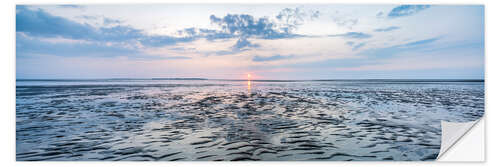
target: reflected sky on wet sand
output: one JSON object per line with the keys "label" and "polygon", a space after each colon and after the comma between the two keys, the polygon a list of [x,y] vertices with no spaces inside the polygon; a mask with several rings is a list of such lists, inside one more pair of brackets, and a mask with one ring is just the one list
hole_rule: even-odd
{"label": "reflected sky on wet sand", "polygon": [[484,114],[484,82],[392,82],[340,81],[318,82],[309,81],[295,82],[231,81],[212,80],[192,81],[150,81],[118,81],[58,82],[40,82],[32,83],[18,82],[16,90],[16,160],[159,160],[163,161],[184,160],[367,160],[431,160],[436,157],[440,147],[440,120],[464,122],[476,119]]}

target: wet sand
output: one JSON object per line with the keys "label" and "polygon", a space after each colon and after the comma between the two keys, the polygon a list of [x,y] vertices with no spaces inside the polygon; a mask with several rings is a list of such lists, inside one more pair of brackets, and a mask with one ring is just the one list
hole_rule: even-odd
{"label": "wet sand", "polygon": [[174,82],[148,84],[138,83],[117,84],[41,85],[16,85],[16,159],[22,161],[77,161],[81,160],[132,161],[229,161],[256,160],[343,160],[347,161],[410,160],[434,160],[439,152],[440,144],[440,120],[460,122],[478,119],[484,114],[484,82],[395,83],[391,82],[286,82],[282,83],[266,82],[210,81]]}

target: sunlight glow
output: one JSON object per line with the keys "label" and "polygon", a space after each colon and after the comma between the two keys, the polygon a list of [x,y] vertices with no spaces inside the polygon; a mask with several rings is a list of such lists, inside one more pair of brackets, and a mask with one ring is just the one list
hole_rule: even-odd
{"label": "sunlight glow", "polygon": [[251,87],[251,82],[249,79],[247,82],[248,87],[247,85],[248,94],[251,94],[251,89],[252,85]]}

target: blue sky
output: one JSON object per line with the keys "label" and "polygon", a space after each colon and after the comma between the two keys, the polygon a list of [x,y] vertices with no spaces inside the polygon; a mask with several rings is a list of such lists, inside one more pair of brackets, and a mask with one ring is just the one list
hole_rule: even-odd
{"label": "blue sky", "polygon": [[187,4],[163,4],[147,5],[132,4],[124,5],[17,5],[16,10],[16,78],[139,78],[162,77],[196,77],[230,79],[244,79],[248,73],[256,79],[416,79],[420,78],[441,79],[484,79],[484,7],[480,5],[386,5],[310,4],[306,5],[252,4],[207,4],[203,5]]}

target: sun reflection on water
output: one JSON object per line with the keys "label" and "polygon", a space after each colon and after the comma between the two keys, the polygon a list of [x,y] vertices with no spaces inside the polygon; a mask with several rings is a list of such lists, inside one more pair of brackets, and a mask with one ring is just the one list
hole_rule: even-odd
{"label": "sun reflection on water", "polygon": [[252,75],[249,73],[247,73],[247,83],[248,87],[247,85],[248,95],[251,95],[251,91],[252,87],[251,79]]}
{"label": "sun reflection on water", "polygon": [[250,80],[248,80],[247,83],[248,87],[247,85],[248,94],[251,94],[251,84],[252,84]]}

